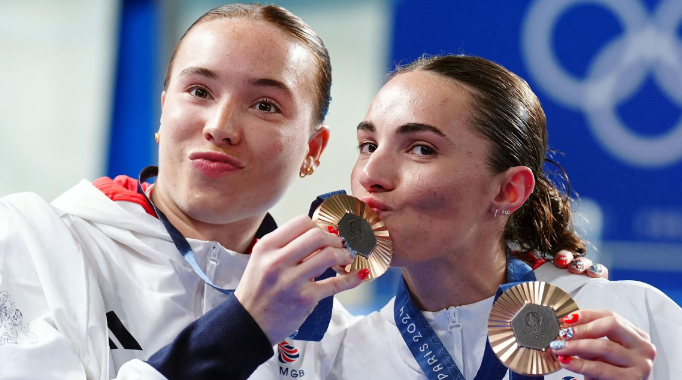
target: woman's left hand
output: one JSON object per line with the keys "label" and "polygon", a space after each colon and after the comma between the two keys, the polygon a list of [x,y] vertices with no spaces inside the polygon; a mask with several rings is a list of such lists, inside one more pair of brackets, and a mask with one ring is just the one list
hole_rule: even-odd
{"label": "woman's left hand", "polygon": [[[653,370],[653,364],[656,354],[656,350],[650,339],[649,335],[613,311],[607,310],[582,310],[563,318],[569,326],[560,332],[561,340],[554,341],[550,345],[563,367],[571,371],[584,375],[586,380],[590,379],[609,380],[645,380],[649,378]],[[599,339],[604,337],[608,339]]]}
{"label": "woman's left hand", "polygon": [[561,269],[567,269],[570,273],[577,274],[585,274],[590,277],[597,278],[604,278],[608,279],[608,268],[600,263],[594,263],[590,260],[584,257],[576,257],[572,252],[565,250],[561,250],[554,255],[553,262],[555,266]]}

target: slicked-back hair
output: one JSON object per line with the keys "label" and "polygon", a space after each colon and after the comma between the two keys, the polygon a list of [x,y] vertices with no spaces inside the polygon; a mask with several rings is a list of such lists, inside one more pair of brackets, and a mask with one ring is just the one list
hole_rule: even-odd
{"label": "slicked-back hair", "polygon": [[[563,169],[548,158],[548,141],[545,114],[537,97],[523,79],[498,64],[478,57],[459,55],[425,56],[406,66],[397,68],[393,76],[406,72],[423,71],[435,73],[458,84],[468,92],[472,100],[469,121],[470,127],[489,142],[490,152],[487,163],[492,173],[500,173],[512,167],[525,166],[532,170],[536,184],[533,192],[523,206],[511,215],[504,230],[504,237],[507,242],[525,252],[532,252],[539,256],[549,257],[561,250],[566,249],[581,256],[585,254],[585,243],[575,231],[572,220],[570,190],[568,177]],[[551,162],[561,170],[568,189],[566,193],[562,193],[544,171],[544,162]]]}
{"label": "slicked-back hair", "polygon": [[314,119],[319,125],[323,122],[329,107],[331,96],[331,65],[328,52],[321,39],[302,19],[285,9],[275,5],[247,4],[230,4],[217,7],[207,12],[194,22],[183,35],[177,45],[170,60],[164,83],[164,90],[168,88],[171,73],[175,57],[184,38],[195,26],[208,21],[224,18],[240,18],[264,21],[276,27],[297,40],[312,53],[316,63],[316,75],[317,83],[313,86],[315,93],[316,103]]}

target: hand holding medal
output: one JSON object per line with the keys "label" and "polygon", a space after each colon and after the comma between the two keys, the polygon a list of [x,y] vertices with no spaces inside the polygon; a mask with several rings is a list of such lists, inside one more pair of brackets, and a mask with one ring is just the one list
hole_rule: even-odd
{"label": "hand holding medal", "polygon": [[559,288],[544,282],[531,281],[522,283],[509,288],[496,300],[488,320],[489,341],[493,351],[503,364],[514,372],[525,375],[546,375],[562,368],[556,355],[549,348],[550,344],[559,336],[561,329],[567,327],[564,318],[578,310],[577,305],[569,295]]}
{"label": "hand holding medal", "polygon": [[366,204],[355,197],[340,194],[328,198],[317,208],[312,217],[313,222],[325,229],[331,227],[336,230],[344,241],[346,247],[354,258],[352,263],[344,268],[347,272],[359,269],[369,269],[367,280],[372,280],[384,274],[390,265],[392,254],[392,242],[387,229],[380,217]]}

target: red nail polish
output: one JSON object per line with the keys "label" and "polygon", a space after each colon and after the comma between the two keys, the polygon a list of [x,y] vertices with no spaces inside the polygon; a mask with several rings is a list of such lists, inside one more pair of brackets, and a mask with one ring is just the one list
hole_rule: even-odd
{"label": "red nail polish", "polygon": [[334,234],[338,235],[339,233],[338,229],[336,227],[332,226],[327,226],[328,232]]}
{"label": "red nail polish", "polygon": [[360,280],[364,280],[369,276],[370,272],[371,271],[367,268],[363,268],[365,269],[360,270],[357,275]]}
{"label": "red nail polish", "polygon": [[558,356],[557,358],[560,363],[568,365],[571,362],[572,358],[571,356]]}
{"label": "red nail polish", "polygon": [[563,256],[565,257],[561,257],[558,259],[558,263],[562,266],[563,266],[567,265],[568,261],[567,257]]}
{"label": "red nail polish", "polygon": [[563,318],[563,322],[568,324],[572,324],[577,323],[579,319],[579,315],[575,313],[573,313],[568,315]]}

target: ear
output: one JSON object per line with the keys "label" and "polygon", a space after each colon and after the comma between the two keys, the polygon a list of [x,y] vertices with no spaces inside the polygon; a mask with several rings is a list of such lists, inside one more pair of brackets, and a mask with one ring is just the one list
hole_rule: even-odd
{"label": "ear", "polygon": [[516,166],[508,169],[498,175],[499,182],[499,190],[492,205],[493,213],[497,210],[513,212],[520,208],[525,202],[534,190],[535,182],[533,173],[531,169],[525,166]]}
{"label": "ear", "polygon": [[320,125],[312,135],[309,141],[308,146],[308,151],[306,161],[310,156],[312,163],[317,163],[326,147],[330,137],[330,128],[326,125]]}

